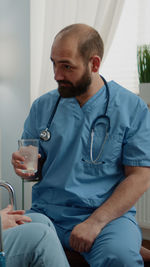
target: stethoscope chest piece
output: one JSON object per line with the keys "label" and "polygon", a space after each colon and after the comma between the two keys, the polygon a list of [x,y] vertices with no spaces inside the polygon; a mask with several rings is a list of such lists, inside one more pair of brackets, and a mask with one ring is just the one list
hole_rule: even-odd
{"label": "stethoscope chest piece", "polygon": [[40,139],[44,141],[46,141],[50,140],[51,136],[50,131],[49,133],[48,128],[47,128],[41,132],[40,135]]}

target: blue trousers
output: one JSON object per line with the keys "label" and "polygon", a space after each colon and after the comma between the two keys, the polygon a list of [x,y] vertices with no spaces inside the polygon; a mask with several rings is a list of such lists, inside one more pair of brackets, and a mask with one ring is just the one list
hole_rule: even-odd
{"label": "blue trousers", "polygon": [[[135,220],[133,220],[123,216],[114,220],[105,226],[102,230],[99,235],[96,239],[91,249],[88,253],[84,253],[82,254],[86,260],[90,265],[90,267],[140,267],[144,266],[143,260],[140,254],[141,243],[142,241],[141,232]],[[70,235],[72,230],[64,230],[62,227],[55,224],[55,228],[59,239],[64,247],[71,249],[69,243]],[[37,222],[38,220],[38,212],[37,215]]]}
{"label": "blue trousers", "polygon": [[69,267],[69,264],[66,258],[64,251],[60,242],[58,238],[54,227],[50,220],[44,215],[37,213],[28,214],[32,219],[32,223],[28,223],[12,228],[3,231],[3,235],[4,249],[6,257],[6,267],[39,267]]}
{"label": "blue trousers", "polygon": [[90,266],[95,267],[100,267],[104,266],[111,267],[139,267],[144,266],[143,260],[140,254],[141,242],[141,234],[139,229],[137,225],[132,221],[124,217],[115,220],[108,224],[102,231],[95,241],[92,248],[90,252],[84,254],[85,259],[89,262]]}
{"label": "blue trousers", "polygon": [[[90,265],[90,267],[140,267],[144,266],[143,260],[140,254],[141,243],[142,241],[141,232],[137,224],[134,220],[129,219],[125,217],[121,217],[111,222],[105,227],[103,229],[99,235],[96,239],[91,249],[88,253],[84,253],[82,254],[86,260]],[[55,225],[56,230],[59,238],[63,246],[71,249],[69,243],[70,231],[62,231],[62,228]]]}

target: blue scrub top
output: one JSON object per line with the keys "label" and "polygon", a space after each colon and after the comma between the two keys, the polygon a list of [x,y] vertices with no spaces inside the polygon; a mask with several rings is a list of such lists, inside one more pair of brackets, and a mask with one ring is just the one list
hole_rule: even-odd
{"label": "blue scrub top", "polygon": [[[49,129],[51,133],[51,139],[46,142],[40,140],[40,152],[45,161],[42,171],[42,180],[33,186],[32,193],[32,208],[45,214],[53,220],[57,224],[66,229],[70,229],[75,225],[86,219],[92,212],[108,199],[118,184],[125,178],[124,171],[124,165],[135,166],[150,166],[150,113],[145,103],[137,96],[119,85],[113,81],[108,83],[110,93],[110,97],[107,114],[110,118],[110,131],[101,156],[96,164],[91,163],[90,155],[91,133],[92,122],[99,116],[104,114],[107,98],[105,85],[91,98],[81,107],[75,98],[61,98],[61,99]],[[50,116],[54,108],[59,95],[57,89],[40,97],[34,101],[27,119],[24,126],[23,138],[39,138],[40,132],[46,128]],[[105,137],[105,126],[100,119],[97,119],[94,131],[93,150],[93,159],[95,159],[99,153]],[[136,213],[134,207],[125,215],[129,217]]]}

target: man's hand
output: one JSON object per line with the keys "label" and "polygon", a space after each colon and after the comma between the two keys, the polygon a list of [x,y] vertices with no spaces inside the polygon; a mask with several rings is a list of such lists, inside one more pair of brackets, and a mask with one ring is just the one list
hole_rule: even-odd
{"label": "man's hand", "polygon": [[102,228],[101,229],[100,225],[94,223],[90,218],[79,224],[74,227],[71,233],[70,240],[70,246],[76,251],[81,253],[82,252],[88,252],[91,248],[96,238],[99,234]]}
{"label": "man's hand", "polygon": [[13,210],[11,205],[8,205],[7,208],[0,210],[0,213],[2,221],[2,228],[3,230],[14,227],[18,225],[23,224],[26,222],[30,222],[32,221],[30,217],[22,215],[26,212],[23,210],[19,210],[15,211]]}
{"label": "man's hand", "polygon": [[129,210],[136,202],[139,198],[150,186],[150,167],[141,167],[125,166],[125,172],[126,178],[117,186],[115,190],[109,198],[99,207],[94,211],[88,219],[74,227],[71,234],[70,239],[70,244],[72,248],[76,251],[81,252],[86,252],[90,249],[96,238],[103,228],[111,221],[121,216]]}
{"label": "man's hand", "polygon": [[[26,179],[30,178],[36,174],[29,172],[31,173],[23,173],[22,170],[26,170],[27,168],[25,164],[24,165],[25,158],[20,155],[19,151],[17,151],[12,154],[12,158],[11,162],[14,168],[16,174],[21,177],[21,178]],[[38,158],[41,158],[41,156],[42,155],[38,154]]]}

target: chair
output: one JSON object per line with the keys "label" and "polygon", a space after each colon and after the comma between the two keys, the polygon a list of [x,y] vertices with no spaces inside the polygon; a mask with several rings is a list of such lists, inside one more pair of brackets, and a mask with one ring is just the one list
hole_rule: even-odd
{"label": "chair", "polygon": [[67,258],[70,265],[70,267],[90,267],[90,266],[85,260],[83,256],[82,256],[78,253],[74,251],[70,251],[70,250],[65,248],[64,250]]}

